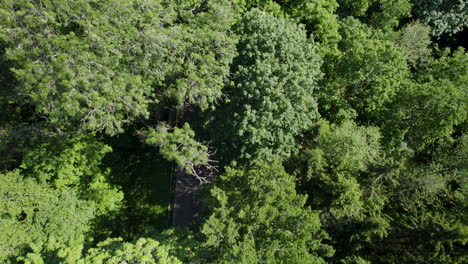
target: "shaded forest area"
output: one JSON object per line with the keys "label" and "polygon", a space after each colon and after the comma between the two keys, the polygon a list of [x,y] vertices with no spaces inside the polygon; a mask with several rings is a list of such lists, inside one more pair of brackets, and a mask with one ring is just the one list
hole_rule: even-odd
{"label": "shaded forest area", "polygon": [[[337,263],[341,264],[396,263],[467,263],[468,217],[467,185],[468,153],[467,129],[468,67],[467,41],[468,4],[466,0],[37,0],[0,0],[0,263],[54,264],[59,263],[226,263]],[[205,208],[199,222],[185,227],[171,227],[176,174],[189,174],[203,184],[199,196]]]}

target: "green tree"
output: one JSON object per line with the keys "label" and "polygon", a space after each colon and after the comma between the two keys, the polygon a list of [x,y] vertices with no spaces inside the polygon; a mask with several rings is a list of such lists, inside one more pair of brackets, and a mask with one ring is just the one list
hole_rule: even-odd
{"label": "green tree", "polygon": [[468,10],[466,1],[462,0],[412,0],[413,6],[413,13],[426,24],[432,27],[432,34],[438,37],[444,34],[451,35],[462,31],[468,27]]}
{"label": "green tree", "polygon": [[197,167],[202,166],[208,167],[210,169],[214,168],[209,164],[210,158],[210,154],[207,147],[194,139],[195,135],[194,131],[190,127],[186,122],[182,128],[175,127],[170,131],[170,127],[163,123],[160,123],[156,129],[149,128],[142,132],[142,136],[147,145],[159,147],[159,150],[162,156],[168,160],[176,163],[180,169],[196,177],[202,181],[206,180],[205,177],[197,173]]}
{"label": "green tree", "polygon": [[389,225],[383,210],[388,200],[383,186],[393,179],[376,169],[383,161],[382,154],[379,142],[380,134],[376,127],[361,127],[350,121],[346,121],[339,125],[331,125],[325,121],[320,121],[310,133],[306,134],[301,151],[290,161],[288,166],[297,176],[300,183],[299,189],[309,195],[308,204],[315,209],[321,209],[321,217],[324,228],[331,236],[331,243],[338,252],[332,260],[339,260],[347,256],[351,257],[355,254],[359,254],[361,247],[375,238],[386,236]]}
{"label": "green tree", "polygon": [[253,159],[259,156],[270,160],[274,156],[287,157],[296,149],[294,137],[299,135],[301,131],[309,127],[318,116],[314,92],[321,74],[319,68],[322,61],[317,54],[317,48],[311,40],[306,38],[305,30],[289,20],[276,18],[257,9],[247,12],[235,27],[235,32],[241,37],[237,46],[240,55],[234,59],[232,67],[234,75],[232,84],[227,87],[226,92],[229,97],[229,101],[222,110],[217,113],[218,122],[215,122],[215,130],[224,135],[218,142],[222,147],[223,155],[228,162],[234,159]]}
{"label": "green tree", "polygon": [[401,19],[410,16],[411,6],[410,0],[398,0],[394,1],[388,0],[338,0],[339,7],[337,13],[342,17],[354,17],[374,28],[386,31],[390,31],[398,25]]}
{"label": "green tree", "polygon": [[402,54],[406,59],[409,65],[416,67],[420,65],[424,65],[428,63],[431,55],[431,51],[430,47],[431,43],[430,34],[430,27],[426,26],[422,24],[418,21],[406,25],[401,30],[399,39],[396,41],[402,50]]}
{"label": "green tree", "polygon": [[102,214],[108,211],[116,210],[120,205],[123,195],[118,188],[112,185],[109,181],[110,170],[101,167],[102,160],[106,154],[112,150],[110,147],[100,142],[93,136],[80,136],[72,137],[58,138],[49,140],[26,152],[21,166],[25,175],[36,178],[41,184],[49,183],[54,189],[61,190],[75,190],[81,198],[91,203],[98,213]]}
{"label": "green tree", "polygon": [[387,237],[381,240],[376,240],[369,248],[376,253],[375,261],[385,263],[392,263],[399,261],[414,263],[464,263],[468,259],[463,249],[468,242],[468,230],[465,223],[467,215],[466,186],[467,165],[465,161],[465,165],[454,170],[441,163],[433,163],[425,166],[415,165],[402,172],[398,180],[399,185],[390,192],[389,191],[391,202],[386,210],[391,219],[392,227]]}
{"label": "green tree", "polygon": [[130,263],[153,264],[179,264],[183,263],[176,258],[170,255],[166,246],[162,246],[159,242],[150,238],[140,238],[133,242],[125,242],[121,239],[117,238],[111,238],[99,243],[96,248],[91,248],[84,257],[76,263],[91,264],[105,264]]}
{"label": "green tree", "polygon": [[233,20],[229,6],[223,2],[205,1],[195,1],[191,6],[174,4],[170,1],[141,1],[125,2],[113,0],[96,2],[84,0],[76,1],[42,1],[38,3],[26,0],[16,1],[7,0],[0,3],[1,25],[0,41],[6,49],[2,59],[7,60],[16,80],[18,93],[26,97],[35,108],[36,113],[42,114],[59,129],[67,129],[101,131],[111,134],[122,132],[125,124],[150,117],[149,104],[160,105],[159,109],[169,106],[191,104],[206,108],[220,97],[224,81],[229,71],[229,65],[235,53],[234,42],[228,31]]}
{"label": "green tree", "polygon": [[457,132],[461,132],[461,124],[466,123],[467,113],[467,104],[468,60],[468,55],[463,49],[459,49],[451,56],[447,53],[437,60],[431,60],[426,68],[417,73],[413,81],[407,82],[399,92],[396,103],[388,109],[397,117],[389,119],[383,124],[388,130],[400,135],[400,143],[404,140],[410,147],[417,151],[422,151],[425,147],[438,142],[438,144],[448,144],[453,141],[452,135]]}
{"label": "green tree", "polygon": [[279,18],[288,18],[305,25],[308,32],[313,34],[316,41],[322,44],[322,53],[335,52],[337,43],[340,39],[340,35],[338,33],[338,18],[335,12],[338,6],[337,2],[334,0],[325,1],[327,0],[256,0],[254,1],[236,0],[235,5],[238,11],[243,14],[248,11],[254,8],[257,8],[267,13]]}
{"label": "green tree", "polygon": [[[300,23],[305,24],[306,30],[313,35],[316,41],[321,44],[321,53],[323,54],[336,52],[336,46],[341,37],[338,31],[339,26],[338,17],[336,14],[336,10],[338,7],[338,3],[334,0],[309,0],[305,1],[301,0],[280,0],[272,2],[281,7],[282,16],[290,18]],[[268,11],[268,8],[262,8],[267,11]]]}
{"label": "green tree", "polygon": [[24,178],[17,170],[0,175],[0,198],[2,202],[0,206],[0,263],[17,263],[16,259],[20,259],[28,254],[37,255],[37,259],[44,260],[45,263],[72,263],[79,258],[90,227],[90,221],[94,216],[94,209],[86,202],[78,199],[73,190],[55,190],[44,184],[40,184],[31,178]]}
{"label": "green tree", "polygon": [[235,47],[237,39],[230,29],[235,22],[236,15],[231,8],[231,2],[226,0],[218,1],[193,0],[191,1],[176,1],[177,5],[172,1],[162,2],[166,4],[170,3],[177,13],[176,20],[171,21],[174,27],[166,27],[171,30],[164,36],[166,43],[162,48],[170,51],[165,56],[167,63],[160,66],[169,68],[165,70],[165,81],[156,93],[162,93],[165,99],[175,102],[178,109],[183,110],[190,105],[197,106],[204,110],[209,107],[214,108],[215,104],[222,96],[222,90],[230,73],[230,64],[237,53]]}
{"label": "green tree", "polygon": [[408,78],[409,73],[405,58],[401,55],[401,51],[386,37],[355,18],[349,17],[341,21],[340,32],[342,39],[339,43],[340,53],[336,56],[327,57],[323,68],[325,75],[322,88],[319,95],[319,107],[320,113],[333,122],[339,122],[343,120],[356,118],[366,124],[370,122],[378,124],[387,118],[383,114],[387,108],[386,104],[394,101],[398,92],[402,87],[402,82]]}
{"label": "green tree", "polygon": [[317,212],[303,206],[307,197],[297,194],[295,190],[294,178],[286,173],[283,168],[278,162],[268,163],[258,162],[251,166],[238,169],[227,168],[226,174],[221,176],[215,187],[211,191],[213,198],[212,204],[213,212],[203,225],[202,232],[206,238],[203,246],[207,251],[208,260],[217,263],[325,263],[323,258],[331,255],[333,251],[330,247],[322,244],[321,240],[327,237],[320,227],[320,220]]}

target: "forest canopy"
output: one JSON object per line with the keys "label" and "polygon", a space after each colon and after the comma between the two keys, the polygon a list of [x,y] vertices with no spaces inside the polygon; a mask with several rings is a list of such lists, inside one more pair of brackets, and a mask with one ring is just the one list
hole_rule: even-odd
{"label": "forest canopy", "polygon": [[468,2],[462,0],[136,0],[0,0],[0,263],[56,264],[153,263],[163,264],[196,263],[334,263],[338,264],[399,263],[468,263],[468,181],[468,108],[468,55],[466,49],[468,29]]}

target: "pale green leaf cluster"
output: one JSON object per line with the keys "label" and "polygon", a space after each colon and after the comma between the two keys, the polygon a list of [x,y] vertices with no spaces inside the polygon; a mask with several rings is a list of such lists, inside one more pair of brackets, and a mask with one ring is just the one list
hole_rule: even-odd
{"label": "pale green leaf cluster", "polygon": [[468,27],[468,3],[464,0],[412,0],[414,7],[414,13],[426,24],[432,27],[432,35],[439,37],[443,34],[452,35],[462,31]]}
{"label": "pale green leaf cluster", "polygon": [[[0,198],[1,202],[0,209],[0,263],[17,263],[16,258],[28,255],[36,259],[43,260],[47,263],[72,263],[81,256],[81,252],[86,237],[86,233],[90,227],[90,221],[94,216],[94,209],[86,202],[78,199],[76,193],[72,190],[56,190],[44,184],[40,184],[34,178],[24,178],[17,170],[0,175]],[[31,263],[44,263],[42,262],[32,261]]]}
{"label": "pale green leaf cluster", "polygon": [[111,147],[104,144],[91,136],[80,136],[61,139],[53,139],[38,146],[28,151],[25,155],[21,167],[24,171],[25,175],[36,178],[40,183],[47,184],[58,190],[65,190],[69,189],[76,190],[82,199],[87,200],[96,208],[99,213],[115,210],[120,206],[120,203],[123,198],[123,193],[109,182],[108,178],[111,172],[107,169],[101,167],[102,160],[106,154],[112,151]]}
{"label": "pale green leaf cluster", "polygon": [[376,197],[368,197],[371,188],[376,186],[368,186],[368,182],[372,182],[369,175],[364,174],[370,167],[380,162],[381,150],[379,141],[381,136],[377,128],[371,127],[360,127],[351,121],[347,121],[340,125],[331,125],[322,120],[318,125],[317,130],[318,134],[314,141],[306,144],[309,145],[301,151],[300,156],[306,166],[306,175],[301,175],[308,182],[322,190],[310,199],[318,206],[323,206],[325,216],[338,220],[352,219],[354,221],[363,221],[371,215],[382,210],[383,203]]}
{"label": "pale green leaf cluster", "polygon": [[78,261],[79,264],[128,264],[132,263],[147,264],[183,264],[178,259],[170,255],[167,248],[163,246],[157,241],[150,238],[140,238],[133,243],[125,242],[121,239],[117,238],[118,239],[108,239],[98,244],[96,248],[93,248],[88,251],[85,257]]}
{"label": "pale green leaf cluster", "polygon": [[430,35],[430,27],[424,25],[419,22],[414,22],[405,26],[400,32],[400,36],[398,40],[398,44],[402,49],[402,54],[406,59],[409,65],[416,67],[419,65],[427,63],[430,57],[431,53],[430,46],[431,42]]}
{"label": "pale green leaf cluster", "polygon": [[145,142],[150,145],[159,147],[160,152],[167,160],[175,162],[180,168],[191,174],[195,173],[194,168],[208,163],[209,159],[208,147],[202,144],[194,139],[195,133],[186,122],[182,128],[176,127],[172,129],[166,125],[162,123],[155,129],[148,129],[142,132]]}

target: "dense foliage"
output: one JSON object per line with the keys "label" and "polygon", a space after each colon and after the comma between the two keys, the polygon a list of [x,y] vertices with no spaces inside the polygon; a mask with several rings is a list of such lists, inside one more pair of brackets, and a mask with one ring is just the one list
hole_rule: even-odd
{"label": "dense foliage", "polygon": [[[59,263],[172,263],[338,263],[351,264],[380,263],[467,263],[468,220],[468,138],[464,133],[468,127],[468,57],[464,40],[468,25],[468,3],[463,0],[141,0],[1,0],[0,11],[0,263],[54,264]],[[191,225],[176,225],[174,199],[193,190],[202,202]],[[182,175],[195,181],[181,189]]]}

